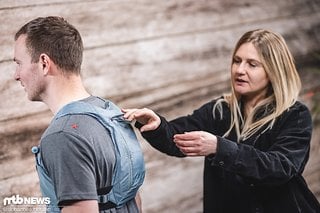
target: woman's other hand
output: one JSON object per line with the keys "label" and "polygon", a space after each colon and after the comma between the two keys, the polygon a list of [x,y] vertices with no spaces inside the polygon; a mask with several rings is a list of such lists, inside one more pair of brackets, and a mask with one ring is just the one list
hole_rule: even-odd
{"label": "woman's other hand", "polygon": [[215,154],[216,153],[217,143],[217,137],[214,135],[210,133],[203,131],[193,131],[191,132],[187,132],[183,134],[178,134],[174,135],[174,141],[179,149],[186,155],[189,156],[207,156],[211,154]]}

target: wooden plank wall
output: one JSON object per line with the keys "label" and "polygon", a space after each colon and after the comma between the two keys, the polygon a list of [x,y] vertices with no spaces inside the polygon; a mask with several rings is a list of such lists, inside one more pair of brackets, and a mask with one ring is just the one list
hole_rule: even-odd
{"label": "wooden plank wall", "polygon": [[[85,49],[83,67],[83,75],[86,87],[94,94],[110,99],[123,107],[150,107],[162,113],[170,118],[189,113],[195,108],[216,96],[228,90],[228,82],[231,51],[238,38],[246,31],[257,28],[267,28],[282,34],[286,39],[298,62],[305,60],[314,53],[320,51],[320,2],[316,0],[272,0],[268,1],[242,0],[174,0],[170,1],[132,0],[26,0],[20,1],[0,0],[0,92],[1,96],[0,109],[0,198],[1,206],[3,197],[18,194],[28,196],[39,195],[38,183],[33,163],[34,159],[29,149],[37,143],[42,132],[48,124],[52,116],[43,103],[32,103],[27,100],[26,95],[19,83],[13,80],[15,65],[12,61],[13,53],[13,37],[18,28],[28,21],[38,16],[59,15],[70,21],[82,33]],[[148,170],[146,180],[141,192],[143,201],[144,212],[201,212],[202,176],[202,158],[176,159],[159,153],[143,142],[143,147]],[[310,183],[319,196],[319,167],[315,170],[310,170]],[[319,153],[320,149],[318,145],[312,152]],[[314,139],[313,144],[318,144],[319,139]],[[316,159],[312,153],[311,158]]]}

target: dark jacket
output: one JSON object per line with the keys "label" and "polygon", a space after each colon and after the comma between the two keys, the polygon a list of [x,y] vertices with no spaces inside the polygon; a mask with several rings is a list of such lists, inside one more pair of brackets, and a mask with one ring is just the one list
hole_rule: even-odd
{"label": "dark jacket", "polygon": [[230,110],[227,104],[223,104],[223,115],[222,120],[218,110],[213,117],[213,107],[216,101],[212,101],[195,110],[192,115],[181,117],[168,122],[161,116],[161,124],[156,130],[143,133],[143,137],[155,148],[162,152],[172,156],[184,157],[172,140],[174,134],[198,130],[210,132],[218,137],[217,151],[215,155],[205,157],[204,168],[204,213],[229,213],[242,212],[281,213],[285,212],[296,213],[320,213],[319,203],[307,186],[302,174],[309,157],[310,143],[312,132],[312,122],[310,113],[306,106],[298,101],[288,110],[278,117],[272,129],[264,132],[261,131],[244,141],[237,142],[237,137],[234,131],[226,138],[221,138],[230,125]]}

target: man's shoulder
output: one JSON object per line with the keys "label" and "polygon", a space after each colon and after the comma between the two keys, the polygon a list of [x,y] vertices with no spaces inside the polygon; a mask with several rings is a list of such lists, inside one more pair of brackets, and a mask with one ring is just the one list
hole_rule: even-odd
{"label": "man's shoulder", "polygon": [[92,131],[96,132],[100,131],[104,131],[105,129],[101,123],[96,119],[93,117],[89,115],[83,114],[70,114],[72,115],[68,115],[52,120],[50,124],[43,134],[42,137],[43,138],[49,135],[60,133],[76,135],[89,135],[93,132]]}
{"label": "man's shoulder", "polygon": [[[99,122],[94,118],[91,116],[87,114],[69,114],[71,115],[67,115],[57,118],[55,116],[44,133],[43,136],[59,132],[70,132],[68,131],[74,132],[77,130],[81,130],[85,132],[89,129],[86,127],[95,126],[101,126]],[[82,100],[84,102],[89,103],[96,106],[101,107],[104,105],[104,99],[95,96],[91,96],[87,98]]]}

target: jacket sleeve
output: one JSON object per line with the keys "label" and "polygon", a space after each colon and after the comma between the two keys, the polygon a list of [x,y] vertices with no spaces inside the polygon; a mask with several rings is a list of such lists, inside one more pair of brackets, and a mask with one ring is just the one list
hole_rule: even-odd
{"label": "jacket sleeve", "polygon": [[[212,112],[213,102],[209,102],[193,112],[191,115],[180,117],[169,122],[164,117],[160,116],[161,120],[160,126],[155,130],[142,133],[142,136],[149,142],[151,146],[160,151],[169,155],[179,157],[185,157],[185,155],[178,149],[173,141],[173,136],[178,133],[182,133],[190,131],[201,131],[199,130],[205,131],[210,128],[212,129],[213,117]],[[137,128],[141,127],[141,124],[135,123]]]}
{"label": "jacket sleeve", "polygon": [[259,137],[256,143],[264,144],[268,148],[260,149],[254,147],[254,146],[241,143],[234,143],[224,138],[218,137],[218,141],[217,152],[215,156],[211,161],[213,166],[219,166],[229,172],[235,173],[241,177],[239,178],[248,183],[258,185],[280,185],[288,181],[294,176],[301,175],[309,157],[310,143],[312,132],[312,121],[310,113],[306,106],[299,104],[288,111],[284,112],[278,119],[273,128]]}

